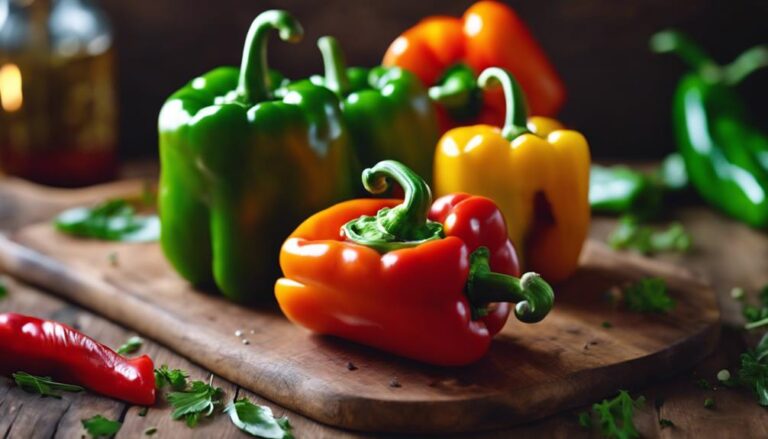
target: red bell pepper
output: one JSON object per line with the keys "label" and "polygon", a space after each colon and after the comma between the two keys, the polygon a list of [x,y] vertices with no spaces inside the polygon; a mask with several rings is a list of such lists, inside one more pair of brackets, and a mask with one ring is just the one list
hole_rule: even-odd
{"label": "red bell pepper", "polygon": [[5,375],[20,371],[36,375],[49,376],[64,382],[80,385],[98,393],[131,403],[147,406],[155,403],[155,382],[153,362],[147,355],[129,359],[121,356],[108,347],[61,323],[13,313],[0,314],[0,374]]}
{"label": "red bell pepper", "polygon": [[383,65],[403,67],[415,73],[430,90],[430,95],[437,105],[439,119],[443,132],[457,126],[482,123],[497,126],[503,125],[505,112],[505,99],[500,91],[482,91],[477,86],[477,74],[490,67],[500,67],[512,73],[523,87],[532,115],[555,116],[565,101],[566,92],[563,83],[541,47],[523,21],[508,5],[494,1],[479,1],[471,6],[461,18],[440,16],[426,18],[397,38],[389,47],[382,61]]}
{"label": "red bell pepper", "polygon": [[390,199],[363,199],[340,203],[311,217],[298,227],[283,245],[280,262],[285,277],[277,281],[275,291],[280,307],[289,319],[318,333],[335,335],[413,359],[437,365],[462,365],[476,361],[488,351],[492,337],[504,326],[510,311],[508,301],[517,302],[515,314],[522,322],[531,323],[541,320],[551,310],[554,295],[549,285],[535,273],[526,273],[520,280],[516,252],[508,239],[504,217],[490,199],[462,194],[448,195],[431,204],[431,193],[425,182],[401,163],[385,160],[365,171],[363,181],[369,192],[380,193],[387,189],[386,176],[394,180],[404,189],[404,202]]}

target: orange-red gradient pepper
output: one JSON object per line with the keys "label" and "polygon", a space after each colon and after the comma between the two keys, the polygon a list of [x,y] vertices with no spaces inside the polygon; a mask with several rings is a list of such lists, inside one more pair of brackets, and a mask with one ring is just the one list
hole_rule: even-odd
{"label": "orange-red gradient pepper", "polygon": [[311,217],[298,227],[283,245],[280,257],[284,278],[278,280],[274,291],[281,309],[290,320],[317,333],[335,335],[406,357],[437,365],[463,365],[476,361],[488,351],[492,337],[504,326],[510,311],[509,302],[517,302],[515,314],[522,322],[531,323],[541,320],[552,309],[554,294],[549,285],[535,273],[526,273],[520,280],[516,254],[507,236],[504,218],[493,202],[487,198],[458,194],[441,198],[432,205],[430,189],[420,177],[399,162],[383,161],[363,173],[364,186],[372,193],[380,193],[387,189],[387,178],[394,179],[404,190],[404,200],[382,199],[359,199],[338,204]]}
{"label": "orange-red gradient pepper", "polygon": [[506,120],[502,126],[478,125],[455,128],[444,135],[438,143],[434,168],[434,187],[438,195],[462,191],[491,198],[495,201],[505,216],[510,239],[521,253],[523,267],[537,272],[552,282],[562,281],[576,270],[582,247],[588,233],[590,221],[589,189],[590,153],[586,139],[578,132],[564,129],[557,121],[541,117],[527,118],[523,94],[514,78],[503,69],[489,68],[481,74],[478,82],[482,87],[502,88],[507,98]]}
{"label": "orange-red gradient pepper", "polygon": [[564,85],[542,49],[520,17],[510,7],[495,1],[480,1],[471,6],[461,18],[442,16],[429,17],[406,31],[391,44],[383,59],[384,66],[400,66],[413,72],[430,88],[430,95],[437,103],[439,117],[443,132],[455,126],[478,123],[501,125],[505,114],[504,96],[498,91],[483,92],[476,85],[476,76],[488,67],[502,67],[516,76],[527,96],[532,115],[555,116],[563,104],[566,94]]}

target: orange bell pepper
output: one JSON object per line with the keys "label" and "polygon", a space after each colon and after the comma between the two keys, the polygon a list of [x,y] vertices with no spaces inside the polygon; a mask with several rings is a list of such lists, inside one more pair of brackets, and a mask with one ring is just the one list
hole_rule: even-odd
{"label": "orange bell pepper", "polygon": [[553,117],[563,105],[566,93],[564,85],[543,51],[523,21],[510,7],[495,1],[480,1],[471,6],[461,18],[439,16],[427,18],[405,32],[390,45],[383,59],[383,65],[403,67],[415,73],[430,88],[430,94],[437,104],[439,118],[444,132],[455,126],[477,123],[502,125],[505,112],[504,96],[501,92],[493,91],[483,92],[476,87],[476,75],[490,67],[501,67],[511,72],[519,81],[528,98],[528,103],[533,114]]}
{"label": "orange bell pepper", "polygon": [[571,275],[577,267],[580,252],[590,225],[590,209],[588,197],[590,162],[589,147],[584,137],[578,132],[564,129],[556,120],[538,117],[527,119],[522,90],[510,73],[498,68],[489,68],[481,74],[478,83],[484,88],[500,82],[506,96],[507,110],[503,128],[487,125],[460,127],[447,132],[439,141],[435,159],[434,187],[438,195],[462,191],[491,198],[495,201],[505,216],[510,239],[520,252],[523,266],[539,273],[552,282],[561,281]]}
{"label": "orange bell pepper", "polygon": [[276,298],[282,310],[290,320],[317,333],[335,335],[416,360],[439,365],[462,365],[476,361],[489,349],[491,339],[504,325],[510,312],[508,301],[517,302],[515,313],[519,320],[529,324],[541,320],[552,308],[554,295],[549,285],[536,273],[525,273],[520,280],[516,254],[507,236],[504,218],[492,201],[486,198],[461,194],[448,195],[432,204],[429,187],[414,173],[398,162],[385,161],[364,172],[364,183],[369,192],[379,193],[387,189],[386,177],[393,178],[405,191],[404,201],[385,199],[362,199],[340,203],[309,218],[286,240],[279,257],[284,276],[275,286]]}

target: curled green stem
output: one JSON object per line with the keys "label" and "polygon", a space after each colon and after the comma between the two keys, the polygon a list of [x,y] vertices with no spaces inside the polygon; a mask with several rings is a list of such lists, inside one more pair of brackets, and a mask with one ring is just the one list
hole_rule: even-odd
{"label": "curled green stem", "polygon": [[303,30],[299,22],[287,11],[279,10],[268,10],[258,15],[251,24],[245,42],[237,88],[236,92],[239,100],[247,104],[252,104],[271,99],[272,95],[267,58],[267,37],[270,31],[277,30],[282,41],[299,42],[303,36]]}
{"label": "curled green stem", "polygon": [[519,84],[509,72],[501,68],[495,67],[491,67],[484,70],[480,75],[478,79],[478,84],[484,91],[501,83],[504,92],[506,104],[506,111],[504,124],[502,128],[502,135],[510,141],[523,134],[530,133],[527,127],[527,109],[525,100],[525,96]]}
{"label": "curled green stem", "polygon": [[363,216],[345,224],[342,229],[348,240],[373,248],[381,252],[388,252],[396,249],[416,246],[429,241],[443,238],[443,229],[441,224],[428,220],[427,216],[431,206],[432,198],[430,189],[426,182],[413,171],[401,163],[391,160],[378,162],[374,167],[363,170],[362,181],[367,191],[373,194],[383,193],[389,186],[388,179],[392,179],[402,187],[404,194],[403,204],[390,208],[383,208],[377,212],[376,217]]}
{"label": "curled green stem", "polygon": [[527,323],[534,323],[542,320],[553,308],[554,300],[554,292],[550,285],[538,274],[530,272],[526,273],[520,278],[500,273],[491,272],[489,262],[489,252],[487,248],[481,246],[471,256],[470,274],[466,286],[466,293],[473,310],[472,314],[475,319],[484,314],[485,306],[490,303],[499,302],[511,302],[516,303],[515,314],[520,321]]}

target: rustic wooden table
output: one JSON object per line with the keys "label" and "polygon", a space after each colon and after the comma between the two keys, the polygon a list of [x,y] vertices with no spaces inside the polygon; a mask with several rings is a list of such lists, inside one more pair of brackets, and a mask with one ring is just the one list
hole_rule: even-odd
{"label": "rustic wooden table", "polygon": [[[694,369],[640,389],[630,389],[633,395],[644,395],[648,402],[636,415],[635,422],[643,437],[706,437],[729,438],[768,437],[768,415],[747,391],[722,388],[704,390],[694,383],[700,377],[716,384],[716,372],[724,367],[735,371],[739,353],[756,342],[756,335],[741,332],[740,306],[728,294],[735,285],[744,288],[752,300],[763,285],[768,283],[768,236],[732,221],[704,207],[685,207],[674,212],[674,217],[683,223],[694,237],[694,249],[687,255],[664,255],[659,258],[688,268],[714,285],[723,313],[723,334],[716,352]],[[124,422],[117,438],[145,437],[144,432],[151,427],[158,428],[153,437],[199,437],[204,438],[247,437],[231,424],[227,416],[217,416],[193,429],[171,419],[169,407],[164,402],[150,409],[146,416],[139,416],[140,408],[88,393],[66,395],[61,399],[44,398],[21,391],[6,378],[0,376],[0,436],[7,438],[77,438],[85,434],[80,421],[98,414]],[[65,322],[111,346],[118,346],[134,333],[90,312],[31,286],[6,278],[10,295],[0,302],[0,312],[9,311],[32,314]],[[63,207],[45,198],[45,193],[17,180],[0,179],[0,231],[8,232],[29,223],[46,219]],[[492,438],[599,437],[597,431],[585,430],[578,425],[576,414],[586,407],[512,429],[471,436]],[[297,438],[335,438],[382,437],[387,435],[364,435],[328,427],[286,410],[215,376],[214,381],[226,391],[227,400],[243,396],[272,407],[276,414],[289,416]],[[157,363],[187,370],[195,380],[207,378],[210,373],[150,340],[146,340],[140,352],[149,354]],[[594,238],[605,239],[615,225],[615,219],[599,217],[594,219],[591,234]],[[672,420],[676,426],[661,428],[658,421],[662,418]],[[703,402],[708,397],[716,401],[715,409],[706,409]]]}

